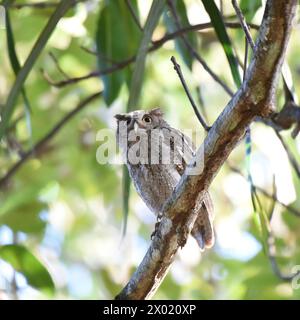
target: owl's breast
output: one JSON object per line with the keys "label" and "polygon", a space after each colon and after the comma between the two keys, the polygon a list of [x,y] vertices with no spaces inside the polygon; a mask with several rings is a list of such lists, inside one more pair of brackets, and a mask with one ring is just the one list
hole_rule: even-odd
{"label": "owl's breast", "polygon": [[132,180],[138,193],[144,201],[149,208],[156,214],[160,213],[165,202],[171,195],[177,184],[180,179],[180,175],[176,169],[174,165],[168,165],[160,164],[148,165],[144,164],[134,165],[127,164],[128,169]]}

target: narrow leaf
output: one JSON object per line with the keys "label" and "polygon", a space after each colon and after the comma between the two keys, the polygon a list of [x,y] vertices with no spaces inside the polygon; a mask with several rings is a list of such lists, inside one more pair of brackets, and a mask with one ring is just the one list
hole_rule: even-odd
{"label": "narrow leaf", "polygon": [[[115,65],[119,62],[132,57],[137,51],[141,36],[141,32],[133,18],[124,0],[107,0],[99,14],[96,34],[97,56],[98,64],[100,69],[106,69]],[[104,97],[105,101],[108,106],[118,97],[122,85],[131,78],[131,71],[130,66],[126,68],[106,75],[101,76],[104,86]],[[135,12],[138,12],[136,0],[131,1],[131,5]]]}
{"label": "narrow leaf", "polygon": [[155,28],[158,23],[159,19],[162,14],[165,4],[165,0],[153,0],[152,5],[145,24],[142,39],[138,51],[130,88],[130,93],[127,107],[128,111],[137,106],[141,92],[142,88],[144,72],[145,64],[146,57],[150,41],[151,41],[153,32]]}
{"label": "narrow leaf", "polygon": [[[190,70],[192,68],[193,58],[183,41],[179,36],[175,41],[176,50],[178,51],[182,58],[184,62]],[[174,3],[175,8],[181,23],[182,27],[186,27],[190,26],[186,10],[186,6],[183,0],[176,0]],[[170,15],[169,11],[166,10],[164,14],[164,22],[169,33],[174,32],[179,28],[177,28],[173,18]],[[195,32],[191,32],[184,35],[193,48],[197,51],[197,37]]]}
{"label": "narrow leaf", "polygon": [[264,250],[266,254],[269,252],[269,246],[268,242],[271,228],[270,227],[270,223],[265,210],[262,205],[255,189],[253,187],[251,190],[251,197],[254,210],[254,214],[255,224],[256,224],[260,234],[261,240]]}
{"label": "narrow leaf", "polygon": [[[6,8],[5,13],[6,32],[7,42],[8,54],[12,68],[15,74],[15,76],[17,76],[21,68],[17,55],[15,48],[15,42],[13,32],[11,25],[10,17],[8,9],[7,10]],[[23,99],[24,103],[27,126],[30,138],[32,134],[31,118],[30,114],[31,110],[30,104],[28,99],[27,96],[24,86],[22,86],[21,92]]]}
{"label": "narrow leaf", "polygon": [[238,62],[236,57],[229,37],[227,33],[225,25],[221,14],[214,1],[212,0],[202,0],[203,6],[204,4],[205,9],[210,17],[212,24],[219,40],[223,48],[230,66],[231,72],[235,83],[237,88],[239,88],[241,84],[241,78],[240,76]]}

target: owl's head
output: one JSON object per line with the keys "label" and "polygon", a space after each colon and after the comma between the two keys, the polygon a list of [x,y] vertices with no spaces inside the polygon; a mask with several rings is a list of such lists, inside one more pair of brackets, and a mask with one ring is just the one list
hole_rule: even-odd
{"label": "owl's head", "polygon": [[118,123],[121,121],[126,121],[128,131],[135,129],[144,130],[148,131],[157,128],[161,125],[164,120],[163,119],[163,113],[160,108],[156,108],[149,111],[139,110],[134,111],[129,113],[116,114],[115,117],[116,118]]}

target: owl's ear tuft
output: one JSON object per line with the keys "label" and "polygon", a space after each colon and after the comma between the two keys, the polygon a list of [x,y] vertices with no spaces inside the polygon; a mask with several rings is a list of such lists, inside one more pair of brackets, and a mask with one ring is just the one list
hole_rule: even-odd
{"label": "owl's ear tuft", "polygon": [[160,108],[156,108],[149,111],[150,116],[151,115],[153,115],[159,117],[163,117],[164,113],[163,112]]}

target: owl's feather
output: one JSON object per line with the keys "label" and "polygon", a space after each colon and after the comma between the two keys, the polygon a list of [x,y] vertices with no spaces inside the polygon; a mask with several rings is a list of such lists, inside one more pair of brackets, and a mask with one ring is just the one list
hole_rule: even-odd
{"label": "owl's feather", "polygon": [[[118,123],[118,129],[117,133],[119,134],[119,121],[127,121],[129,134],[135,126],[137,136],[143,136],[144,134],[149,141],[148,146],[148,158],[144,159],[144,163],[133,164],[127,161],[127,166],[132,180],[138,193],[150,209],[157,215],[162,212],[163,205],[171,195],[179,181],[187,165],[191,160],[195,152],[195,148],[191,140],[180,131],[170,126],[163,118],[163,114],[158,108],[147,112],[140,110],[129,113],[116,116]],[[213,206],[209,193],[205,193],[203,203],[197,202],[194,209],[199,213],[191,233],[202,250],[206,247],[211,247],[214,242],[214,235],[212,223],[213,217]],[[159,164],[146,163],[152,150],[151,147],[161,144],[161,149],[159,149]],[[169,152],[173,161],[165,165],[162,160],[164,152]],[[154,137],[158,140],[150,144],[151,132],[154,128],[158,130],[159,134]],[[132,146],[134,142],[124,139],[117,139],[126,144],[119,147],[126,148]],[[177,159],[181,159],[181,161],[174,161]]]}
{"label": "owl's feather", "polygon": [[[202,205],[196,205],[196,210],[198,211],[198,215],[191,233],[197,242],[201,250],[205,250],[205,247],[210,248],[214,243],[213,216],[213,204],[210,195],[206,191]],[[191,161],[195,153],[195,147],[191,140],[180,131],[169,126],[171,132],[175,133],[181,137],[186,152],[182,153],[183,157],[182,165],[177,165],[176,168],[181,177],[186,167]],[[171,148],[176,152],[181,153],[180,147],[173,144],[171,144]]]}

